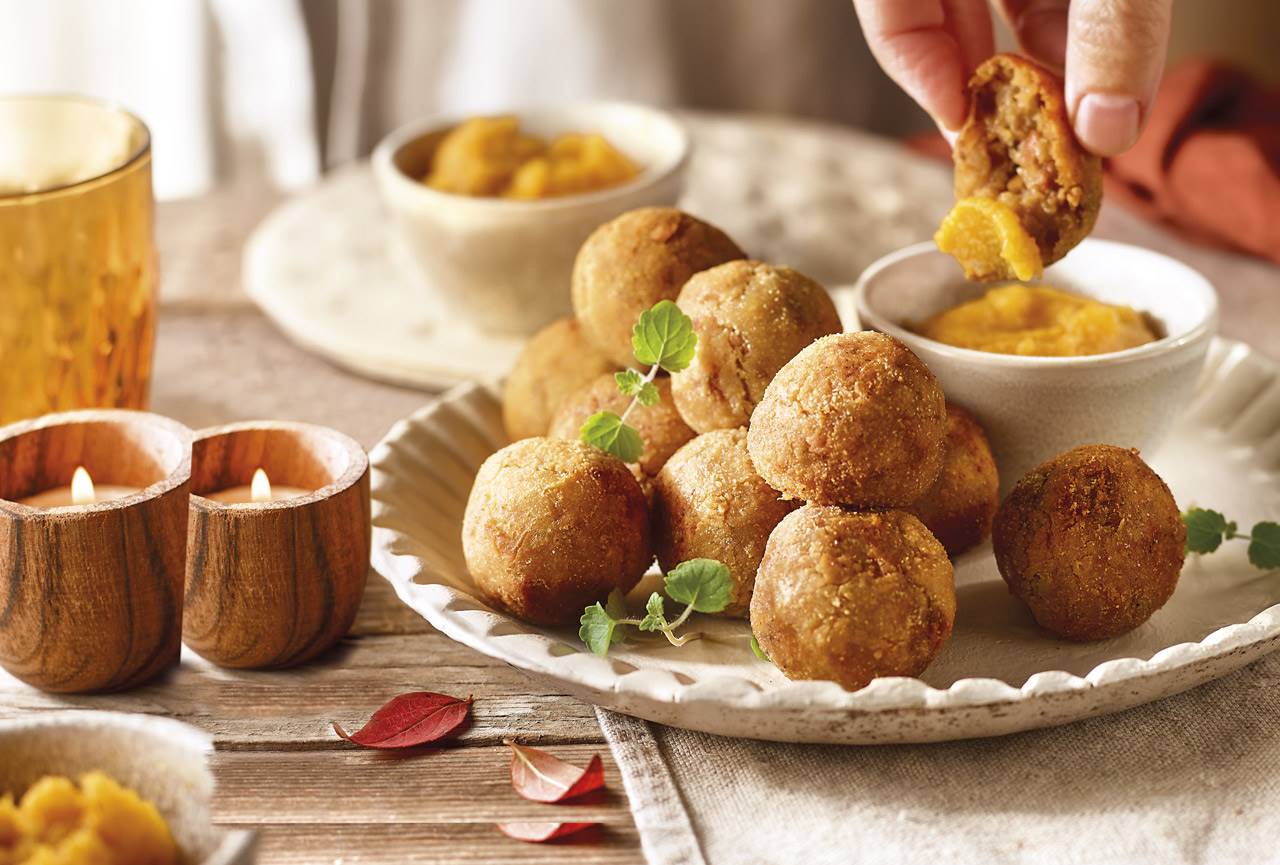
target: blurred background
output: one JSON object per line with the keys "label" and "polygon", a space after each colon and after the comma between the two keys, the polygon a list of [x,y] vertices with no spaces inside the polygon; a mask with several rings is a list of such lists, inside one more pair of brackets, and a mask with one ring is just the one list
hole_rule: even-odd
{"label": "blurred background", "polygon": [[[895,136],[929,129],[929,120],[883,76],[869,55],[848,0],[265,0],[0,0],[0,86],[6,91],[75,91],[116,101],[145,118],[154,132],[156,192],[161,199],[187,198],[229,185],[266,185],[285,190],[308,185],[327,169],[365,155],[383,134],[403,122],[436,111],[476,112],[594,97],[622,98],[667,106],[794,115],[830,121]],[[1177,0],[1169,61],[1205,55],[1231,62],[1272,83],[1280,81],[1280,3],[1275,0]]]}

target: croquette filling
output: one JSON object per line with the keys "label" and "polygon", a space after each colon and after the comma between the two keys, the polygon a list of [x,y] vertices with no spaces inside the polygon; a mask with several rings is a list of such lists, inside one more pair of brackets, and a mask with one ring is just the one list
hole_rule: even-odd
{"label": "croquette filling", "polygon": [[1077,212],[1084,200],[1084,189],[1078,184],[1065,186],[1060,182],[1053,152],[1061,149],[1058,139],[1061,132],[1045,105],[1038,88],[1020,72],[1000,68],[993,79],[976,91],[975,112],[984,133],[989,170],[984,184],[974,190],[974,194],[992,197],[1013,209],[1038,243],[1042,254],[1047,256],[1057,244],[1060,234],[1057,220],[1064,211],[1079,219]]}

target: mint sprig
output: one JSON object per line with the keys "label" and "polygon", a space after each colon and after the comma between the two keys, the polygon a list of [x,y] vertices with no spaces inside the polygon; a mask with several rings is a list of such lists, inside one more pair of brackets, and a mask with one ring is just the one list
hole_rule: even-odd
{"label": "mint sprig", "polygon": [[633,398],[621,415],[611,411],[603,411],[593,414],[580,429],[580,439],[627,462],[637,462],[643,451],[643,441],[638,431],[625,422],[637,406],[651,407],[660,401],[660,394],[653,381],[660,371],[675,373],[687,368],[696,353],[697,337],[692,328],[692,321],[672,301],[664,300],[642,313],[633,330],[632,339],[634,354],[638,362],[649,367],[647,374],[630,368],[616,373],[614,377],[620,393]]}
{"label": "mint sprig", "polygon": [[635,357],[641,364],[657,366],[671,373],[679,372],[687,368],[692,361],[696,352],[697,336],[692,327],[692,320],[672,301],[663,299],[642,314],[633,329],[632,342]]}
{"label": "mint sprig", "polygon": [[660,633],[675,647],[701,637],[701,633],[675,634],[693,612],[713,613],[722,611],[729,604],[732,584],[728,568],[718,561],[707,559],[693,559],[678,565],[664,577],[664,588],[668,596],[687,605],[674,620],[667,620],[663,596],[656,591],[647,598],[645,616],[641,618],[628,617],[619,593],[615,589],[606,605],[596,604],[586,607],[580,621],[579,638],[594,654],[606,656],[610,646],[621,640],[624,626],[632,626],[642,631]]}
{"label": "mint sprig", "polygon": [[1236,522],[1227,520],[1219,511],[1200,508],[1190,508],[1181,515],[1187,530],[1186,549],[1187,553],[1204,554],[1215,552],[1225,540],[1241,539],[1249,542],[1247,553],[1249,561],[1260,569],[1280,569],[1280,524],[1270,521],[1262,521],[1255,524],[1249,533],[1240,533]]}
{"label": "mint sprig", "polygon": [[601,411],[590,416],[580,429],[580,437],[585,442],[615,456],[625,462],[637,462],[643,451],[643,441],[638,431],[624,422],[615,412]]}

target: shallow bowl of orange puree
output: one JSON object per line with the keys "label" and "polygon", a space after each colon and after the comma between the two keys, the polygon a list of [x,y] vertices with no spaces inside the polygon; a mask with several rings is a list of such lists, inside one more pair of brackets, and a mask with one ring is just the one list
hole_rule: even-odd
{"label": "shallow bowl of orange puree", "polygon": [[498,334],[527,335],[570,312],[568,285],[577,250],[593,229],[626,211],[642,206],[674,205],[681,194],[691,143],[682,125],[666,111],[625,103],[589,103],[515,110],[487,116],[434,116],[415,121],[390,134],[376,147],[370,163],[399,244],[418,280],[417,302],[448,308],[459,326]]}
{"label": "shallow bowl of orange puree", "polygon": [[254,834],[214,826],[210,809],[213,780],[206,763],[213,750],[209,735],[172,719],[98,711],[71,711],[0,722],[0,864],[13,865],[29,862],[98,865],[167,865],[250,865],[254,860]]}
{"label": "shallow bowl of orange puree", "polygon": [[1079,444],[1104,443],[1137,448],[1148,454],[1162,442],[1190,397],[1217,327],[1218,307],[1215,289],[1201,274],[1168,256],[1126,244],[1088,238],[1033,284],[981,284],[966,282],[955,260],[927,242],[890,254],[866,269],[854,290],[852,303],[861,326],[886,332],[904,341],[936,373],[949,399],[971,410],[985,426],[1000,470],[1002,491],[1040,462]]}

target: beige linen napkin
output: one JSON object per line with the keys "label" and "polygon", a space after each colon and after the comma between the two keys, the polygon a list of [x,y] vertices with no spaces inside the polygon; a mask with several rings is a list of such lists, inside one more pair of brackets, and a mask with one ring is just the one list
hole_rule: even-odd
{"label": "beige linen napkin", "polygon": [[1229,677],[1149,705],[1063,727],[997,738],[928,745],[858,747],[790,745],[730,739],[669,728],[598,709],[601,724],[621,770],[649,865],[821,865],[877,863],[1033,863],[1117,865],[1236,865],[1280,862],[1280,652]]}

